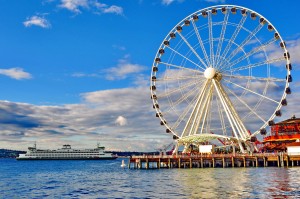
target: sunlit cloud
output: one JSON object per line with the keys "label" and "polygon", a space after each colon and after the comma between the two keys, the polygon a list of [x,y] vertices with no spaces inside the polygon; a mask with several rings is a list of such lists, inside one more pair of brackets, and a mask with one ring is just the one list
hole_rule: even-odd
{"label": "sunlit cloud", "polygon": [[122,116],[118,116],[116,120],[115,121],[116,124],[120,126],[124,126],[127,125],[127,119],[126,118]]}
{"label": "sunlit cloud", "polygon": [[105,13],[111,13],[119,15],[122,15],[123,13],[123,8],[118,6],[113,5],[108,7],[103,8],[102,12]]}
{"label": "sunlit cloud", "polygon": [[33,16],[28,18],[27,19],[27,20],[23,22],[23,23],[25,27],[38,26],[44,28],[50,28],[51,26],[51,25],[48,20],[47,21],[44,17],[38,16]]}
{"label": "sunlit cloud", "polygon": [[61,0],[61,2],[58,7],[65,9],[66,9],[77,14],[79,14],[81,13],[83,9],[95,11],[102,13],[106,14],[107,13],[122,15],[123,13],[123,8],[119,6],[113,5],[109,5],[102,3],[101,3],[96,0]]}
{"label": "sunlit cloud", "polygon": [[4,75],[17,80],[26,79],[31,79],[32,77],[32,75],[30,73],[26,72],[21,68],[11,68],[9,69],[0,69],[0,74],[3,75]]}
{"label": "sunlit cloud", "polygon": [[173,0],[162,0],[162,4],[165,5],[169,5],[175,1]]}
{"label": "sunlit cloud", "polygon": [[61,4],[59,6],[60,8],[64,8],[70,11],[77,13],[81,13],[80,8],[88,8],[89,6],[89,1],[87,0],[61,0]]}
{"label": "sunlit cloud", "polygon": [[117,80],[124,79],[133,74],[137,74],[140,73],[146,69],[146,67],[138,64],[129,63],[127,55],[125,58],[119,60],[117,66],[109,68],[105,70],[107,80]]}

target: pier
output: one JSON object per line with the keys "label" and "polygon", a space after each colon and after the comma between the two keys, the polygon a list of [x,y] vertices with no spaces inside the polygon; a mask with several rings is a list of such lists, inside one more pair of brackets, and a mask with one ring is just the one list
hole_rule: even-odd
{"label": "pier", "polygon": [[175,155],[152,155],[134,156],[130,157],[128,164],[128,169],[143,169],[180,168],[226,168],[233,167],[231,168],[242,167],[289,167],[300,166],[300,155],[289,155],[286,153],[255,153],[250,155],[246,154],[195,154],[187,155],[189,154]]}

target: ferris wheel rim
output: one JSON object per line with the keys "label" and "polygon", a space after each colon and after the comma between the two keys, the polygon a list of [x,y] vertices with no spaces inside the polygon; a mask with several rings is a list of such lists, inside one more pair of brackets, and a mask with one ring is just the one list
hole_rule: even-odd
{"label": "ferris wheel rim", "polygon": [[[267,19],[260,14],[248,8],[240,6],[234,5],[216,5],[218,6],[213,6],[202,9],[195,12],[187,16],[174,26],[164,39],[157,52],[155,57],[156,59],[161,57],[162,56],[159,52],[162,46],[164,50],[166,46],[162,43],[165,41],[170,41],[171,39],[170,34],[176,32],[177,32],[176,27],[180,26],[184,26],[184,24],[185,20],[190,19],[192,22],[192,16],[193,16],[200,13],[204,11],[211,11],[214,7],[218,10],[222,9],[222,8],[226,7],[226,9],[233,8],[242,9],[246,9],[247,12],[254,13],[261,18],[265,20],[267,24],[269,24],[274,28],[274,32],[278,33],[280,42],[282,43],[284,42],[280,34],[272,23]],[[151,84],[151,96],[154,108],[155,108],[157,114],[161,121],[171,133],[175,136],[179,137],[177,132],[173,131],[172,127],[170,126],[162,115],[159,107],[156,107],[156,104],[159,104],[157,99],[153,96],[156,96],[156,91],[153,90],[153,86],[155,86],[156,82],[152,79],[150,80]],[[276,111],[280,110],[282,106],[281,101],[286,98],[287,95],[286,92],[283,92],[282,96],[279,103],[274,112],[270,117],[261,127],[261,128],[254,132],[251,136],[255,136],[259,134],[260,130],[265,128],[268,124],[268,121],[270,121],[274,119],[276,115],[275,116]],[[151,76],[152,78],[154,73],[155,75],[154,67],[156,67],[156,60],[154,60],[152,68]],[[284,89],[288,88],[289,86],[289,82],[286,77],[285,83],[286,82]],[[284,53],[288,53],[288,51],[286,47],[286,45],[283,46]],[[291,63],[289,58],[286,58],[286,64],[290,64]],[[291,74],[290,70],[287,70],[287,75]],[[208,68],[208,64],[202,64],[207,68]],[[199,66],[199,68],[205,69],[203,67]],[[231,11],[227,10],[228,14]],[[197,71],[200,72],[204,72],[202,71]],[[202,63],[201,58],[200,61]]]}

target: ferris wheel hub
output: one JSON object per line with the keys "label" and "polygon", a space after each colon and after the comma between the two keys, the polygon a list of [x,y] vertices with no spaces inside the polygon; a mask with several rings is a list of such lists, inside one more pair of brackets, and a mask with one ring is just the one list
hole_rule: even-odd
{"label": "ferris wheel hub", "polygon": [[216,70],[214,68],[210,67],[206,69],[204,73],[205,78],[208,79],[213,79],[214,78],[216,74]]}

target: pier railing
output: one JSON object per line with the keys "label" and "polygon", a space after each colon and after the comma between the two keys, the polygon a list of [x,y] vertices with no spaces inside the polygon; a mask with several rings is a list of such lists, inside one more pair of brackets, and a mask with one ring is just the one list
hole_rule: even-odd
{"label": "pier railing", "polygon": [[247,157],[274,157],[280,155],[280,154],[287,155],[286,153],[260,153],[246,154],[242,154],[236,153],[234,154],[189,154],[171,155],[146,155],[136,156],[132,156],[132,158],[228,158],[235,157],[235,158],[242,157],[240,158]]}

